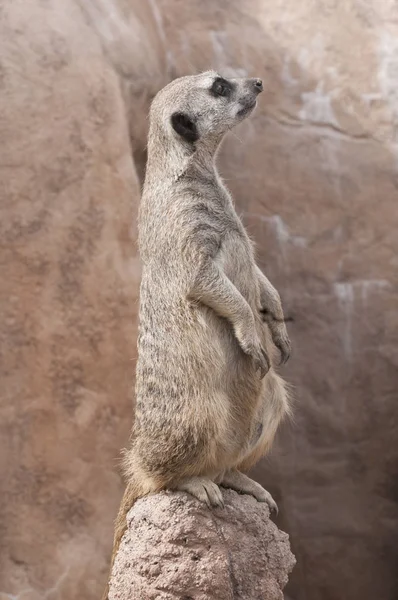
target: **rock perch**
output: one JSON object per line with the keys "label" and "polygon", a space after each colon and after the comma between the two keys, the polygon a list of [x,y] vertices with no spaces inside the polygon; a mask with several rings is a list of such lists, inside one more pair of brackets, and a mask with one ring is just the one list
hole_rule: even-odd
{"label": "rock perch", "polygon": [[240,495],[230,490],[223,490],[225,508],[210,510],[196,499],[182,492],[172,493],[166,492],[139,499],[128,514],[128,527],[117,554],[110,583],[109,600],[283,600],[283,590],[296,561],[290,550],[288,534],[280,531],[270,519],[267,504],[257,502],[253,497]]}

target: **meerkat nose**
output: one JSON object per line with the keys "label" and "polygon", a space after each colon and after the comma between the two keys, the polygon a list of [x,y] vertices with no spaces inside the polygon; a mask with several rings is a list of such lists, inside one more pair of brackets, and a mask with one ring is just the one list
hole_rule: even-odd
{"label": "meerkat nose", "polygon": [[261,79],[255,79],[254,82],[255,91],[258,93],[262,92],[263,90],[263,84]]}

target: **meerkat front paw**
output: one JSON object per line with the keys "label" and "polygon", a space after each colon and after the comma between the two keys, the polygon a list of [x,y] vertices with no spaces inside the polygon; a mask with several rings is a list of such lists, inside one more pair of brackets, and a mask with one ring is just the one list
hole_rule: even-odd
{"label": "meerkat front paw", "polygon": [[286,364],[290,357],[291,351],[291,344],[290,340],[286,331],[280,332],[271,327],[271,333],[273,342],[280,352],[281,359],[279,364]]}
{"label": "meerkat front paw", "polygon": [[281,357],[280,364],[285,364],[289,360],[291,352],[291,344],[283,318],[279,319],[266,308],[262,308],[260,311],[263,322],[267,323],[268,326],[271,333],[273,343],[278,348]]}
{"label": "meerkat front paw", "polygon": [[256,371],[260,369],[260,374],[261,380],[270,369],[270,360],[258,337],[256,332],[252,333],[247,331],[244,332],[236,331],[236,336],[243,352],[252,358],[253,360]]}
{"label": "meerkat front paw", "polygon": [[234,490],[240,493],[251,495],[259,502],[266,502],[268,505],[271,513],[278,514],[278,507],[271,494],[258,483],[239,471],[235,470],[230,470],[225,473],[220,485]]}
{"label": "meerkat front paw", "polygon": [[174,489],[180,491],[184,491],[189,493],[196,498],[204,503],[209,507],[224,507],[224,500],[219,486],[209,479],[204,477],[191,477],[180,482]]}

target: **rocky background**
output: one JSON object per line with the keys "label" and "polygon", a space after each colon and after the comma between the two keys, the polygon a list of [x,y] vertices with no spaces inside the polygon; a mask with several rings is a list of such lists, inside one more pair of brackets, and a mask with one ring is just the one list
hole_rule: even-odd
{"label": "rocky background", "polygon": [[144,166],[148,105],[155,92],[173,77],[213,67],[225,74],[260,76],[266,86],[255,115],[227,138],[220,156],[220,167],[252,236],[257,241],[260,264],[281,292],[295,352],[283,374],[293,383],[296,402],[295,421],[281,431],[273,454],[256,469],[255,475],[274,495],[280,506],[279,526],[290,534],[297,563],[287,590],[290,600],[397,600],[398,496],[396,480],[398,469],[398,311],[398,5],[395,0],[36,0],[4,0],[0,6],[0,378],[0,600],[98,600],[106,576],[114,519],[123,487],[116,468],[119,449],[126,443],[132,418],[137,296],[140,273],[135,244],[135,218]]}

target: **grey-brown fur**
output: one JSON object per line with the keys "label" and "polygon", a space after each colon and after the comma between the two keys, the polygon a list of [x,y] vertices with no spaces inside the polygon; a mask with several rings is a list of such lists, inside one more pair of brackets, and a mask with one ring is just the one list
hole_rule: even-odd
{"label": "grey-brown fur", "polygon": [[231,79],[227,85],[217,81],[218,73],[207,72],[175,80],[158,93],[151,106],[147,169],[139,219],[139,244],[143,267],[140,299],[138,353],[136,380],[136,413],[130,447],[123,457],[127,486],[116,524],[114,555],[126,526],[125,515],[137,497],[166,488],[187,491],[212,506],[223,505],[218,484],[253,494],[259,500],[275,504],[269,493],[240,472],[251,467],[270,447],[279,423],[290,409],[284,382],[274,371],[275,353],[274,344],[280,349],[283,359],[287,359],[290,347],[278,293],[256,265],[252,243],[235,211],[230,195],[216,171],[215,156],[224,134],[250,113],[262,88],[258,79]]}

